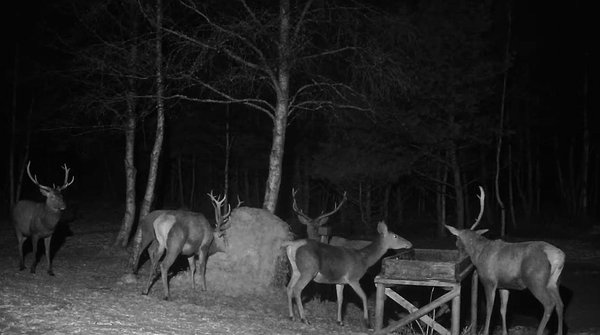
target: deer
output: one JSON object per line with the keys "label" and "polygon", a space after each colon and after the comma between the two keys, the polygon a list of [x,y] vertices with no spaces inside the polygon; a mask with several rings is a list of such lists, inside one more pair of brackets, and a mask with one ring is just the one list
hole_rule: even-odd
{"label": "deer", "polygon": [[16,233],[18,243],[19,259],[19,270],[25,270],[24,260],[23,245],[26,239],[30,237],[32,241],[33,255],[33,261],[30,270],[31,273],[35,273],[37,264],[37,249],[39,240],[43,238],[44,242],[46,259],[48,264],[47,274],[53,277],[52,262],[50,254],[50,248],[52,236],[61,217],[62,212],[67,208],[61,192],[74,182],[74,177],[69,181],[69,169],[65,163],[62,167],[64,171],[64,181],[62,186],[55,186],[51,187],[40,184],[37,179],[37,175],[32,175],[30,169],[31,160],[27,162],[27,173],[31,181],[38,187],[41,194],[46,197],[46,201],[42,203],[28,200],[21,200],[17,202],[12,211],[12,218]]}
{"label": "deer", "polygon": [[359,249],[330,245],[310,239],[304,239],[284,242],[283,244],[286,248],[286,253],[292,269],[292,274],[287,287],[287,294],[290,320],[294,320],[294,313],[292,303],[294,297],[298,308],[300,320],[306,324],[311,324],[305,317],[301,296],[303,290],[309,282],[314,281],[320,283],[336,285],[337,303],[337,322],[340,326],[344,325],[342,318],[343,290],[347,283],[362,300],[364,326],[370,328],[367,305],[367,297],[359,283],[360,279],[364,276],[368,268],[374,264],[390,249],[411,248],[413,244],[394,233],[389,231],[387,225],[382,221],[377,224],[378,237],[366,247]]}
{"label": "deer", "polygon": [[142,241],[140,253],[153,242],[153,246],[148,250],[152,266],[143,295],[148,295],[159,266],[159,262],[166,250],[166,254],[160,265],[160,269],[164,295],[164,300],[169,300],[170,296],[167,274],[169,269],[180,254],[186,256],[189,264],[192,290],[195,290],[194,276],[196,271],[195,256],[198,255],[201,290],[206,292],[206,263],[210,252],[225,251],[228,246],[226,232],[230,225],[229,218],[231,211],[230,205],[225,213],[221,212],[227,196],[215,198],[211,192],[209,196],[215,212],[216,225],[214,229],[203,214],[189,211],[177,210],[158,210],[151,212],[142,219]]}
{"label": "deer", "polygon": [[497,288],[500,292],[501,304],[500,309],[502,320],[502,334],[507,335],[506,312],[509,296],[509,290],[522,290],[527,288],[544,307],[543,315],[537,330],[537,335],[542,335],[548,321],[555,308],[558,320],[558,327],[557,334],[562,335],[563,329],[563,304],[559,292],[559,278],[563,269],[566,254],[558,248],[546,242],[540,241],[534,241],[511,243],[500,240],[490,240],[482,236],[489,229],[474,230],[480,222],[483,213],[485,194],[483,188],[479,187],[480,212],[475,222],[470,229],[459,229],[446,225],[451,234],[457,236],[457,248],[468,255],[478,272],[480,280],[485,290],[486,302],[486,320],[483,334],[488,335],[491,316]]}
{"label": "deer", "polygon": [[[308,239],[320,241],[319,228],[326,225],[330,217],[338,211],[347,199],[346,193],[343,194],[343,198],[339,204],[335,203],[333,210],[326,213],[322,213],[317,217],[313,219],[303,212],[297,205],[296,196],[297,190],[292,189],[293,206],[293,210],[300,222],[306,226],[307,234]],[[337,236],[332,236],[327,243],[331,245],[348,247],[356,249],[360,249],[370,244],[373,241],[361,240],[351,240]]]}

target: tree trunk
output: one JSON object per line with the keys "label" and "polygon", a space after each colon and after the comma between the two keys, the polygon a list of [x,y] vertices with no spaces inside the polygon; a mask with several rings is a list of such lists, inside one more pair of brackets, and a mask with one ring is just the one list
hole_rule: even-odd
{"label": "tree trunk", "polygon": [[190,210],[194,210],[195,193],[196,179],[196,156],[195,152],[192,156],[191,178],[191,186],[189,202]]}
{"label": "tree trunk", "polygon": [[[162,66],[162,0],[157,0],[156,9],[156,18],[157,22],[156,33],[156,72],[157,116],[157,126],[155,140],[151,155],[150,166],[146,190],[140,212],[141,219],[149,213],[154,199],[154,192],[157,176],[159,161],[161,152],[164,133],[164,102],[163,98],[164,92]],[[131,257],[132,261],[131,267],[134,272],[138,261],[137,256],[139,252],[141,241],[141,230],[139,224],[134,240],[134,244]]]}
{"label": "tree trunk", "polygon": [[438,223],[436,232],[438,237],[443,237],[445,230],[445,225],[447,224],[446,205],[447,180],[448,178],[448,167],[444,164],[440,164],[437,170],[438,178],[440,181],[437,185],[436,199],[436,203],[437,221]]}
{"label": "tree trunk", "polygon": [[287,123],[289,99],[289,82],[290,78],[289,67],[289,51],[290,11],[289,0],[281,0],[280,5],[280,23],[279,46],[279,67],[277,84],[276,88],[277,98],[276,111],[273,120],[273,137],[271,150],[269,160],[269,169],[264,198],[263,208],[272,213],[275,213],[281,181],[282,164],[284,152],[285,136]]}
{"label": "tree trunk", "polygon": [[383,216],[382,214],[383,219],[387,222],[389,222],[389,205],[391,193],[391,188],[392,188],[391,184],[387,184],[388,185],[385,185],[384,194],[383,205],[382,203],[383,211],[382,209]]}
{"label": "tree trunk", "polygon": [[453,176],[453,182],[455,191],[456,203],[456,217],[457,219],[456,226],[459,230],[464,228],[464,196],[463,185],[461,175],[462,175],[458,155],[458,151],[456,143],[452,142],[449,150],[449,154]]}
{"label": "tree trunk", "polygon": [[[115,241],[115,246],[119,245],[123,247],[127,247],[131,233],[134,224],[137,207],[136,200],[136,181],[137,171],[135,167],[135,140],[137,128],[136,102],[135,97],[137,94],[135,85],[135,81],[131,75],[128,80],[129,91],[126,96],[127,110],[126,109],[127,117],[125,124],[125,152],[124,165],[126,181],[126,186],[125,209],[120,230]],[[133,71],[138,58],[138,51],[137,44],[133,43],[129,51],[128,67]],[[139,24],[138,9],[132,6],[130,9],[132,16],[132,26],[133,36],[137,38]]]}
{"label": "tree trunk", "polygon": [[[227,119],[226,121],[225,138],[225,151],[224,174],[224,187],[223,194],[227,197],[229,193],[229,172],[230,166],[231,144],[230,130],[229,115],[229,105],[227,105],[226,115]],[[226,208],[229,201],[230,200],[226,200],[225,206]]]}
{"label": "tree trunk", "polygon": [[500,236],[505,236],[506,232],[506,212],[504,204],[500,194],[500,165],[502,145],[503,141],[504,123],[506,93],[508,77],[508,69],[510,57],[510,43],[512,23],[512,14],[509,6],[508,17],[507,38],[505,50],[505,57],[504,62],[505,67],[504,71],[500,112],[499,128],[496,152],[496,164],[495,187],[496,200],[500,209],[501,217],[501,222]]}
{"label": "tree trunk", "polygon": [[16,43],[14,54],[13,83],[11,113],[10,111],[11,123],[11,128],[9,148],[8,166],[9,190],[9,213],[17,202],[15,188],[15,157],[17,129],[16,125],[17,107],[18,78],[19,56],[19,47]]}
{"label": "tree trunk", "polygon": [[514,195],[513,182],[514,184],[513,175],[513,170],[512,149],[512,145],[510,142],[508,145],[508,176],[509,198],[509,204],[511,219],[512,227],[514,230],[517,226],[516,220],[516,216],[514,202]]}
{"label": "tree trunk", "polygon": [[135,167],[135,162],[134,158],[135,152],[135,139],[136,125],[137,121],[135,115],[135,108],[132,94],[128,100],[128,116],[125,133],[125,145],[126,143],[124,165],[125,169],[126,185],[125,211],[120,230],[115,241],[115,245],[119,245],[123,247],[127,246],[135,218],[136,208],[136,177],[137,171]]}
{"label": "tree trunk", "polygon": [[27,117],[26,128],[27,128],[25,141],[23,149],[23,159],[21,160],[21,164],[19,168],[19,172],[18,177],[16,181],[16,188],[15,199],[20,199],[21,195],[22,188],[23,182],[23,178],[25,171],[27,162],[29,161],[32,127],[33,129],[32,120],[34,104],[34,101],[32,100],[28,113]]}
{"label": "tree trunk", "polygon": [[[588,80],[587,67],[584,75],[583,100],[583,128],[582,151],[581,181],[580,200],[580,213],[584,218],[588,213],[588,179],[589,173],[590,139],[590,134],[588,122],[588,110],[587,106],[588,96]],[[587,57],[586,62],[587,64]]]}
{"label": "tree trunk", "polygon": [[182,153],[179,153],[177,157],[177,174],[178,178],[179,200],[179,207],[181,208],[185,208],[184,191],[183,173],[182,160]]}

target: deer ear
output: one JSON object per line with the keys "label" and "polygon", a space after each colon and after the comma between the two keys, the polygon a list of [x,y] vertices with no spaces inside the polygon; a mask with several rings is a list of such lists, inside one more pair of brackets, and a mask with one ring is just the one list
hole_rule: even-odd
{"label": "deer ear", "polygon": [[380,221],[377,226],[377,230],[379,234],[387,234],[388,230],[387,226],[384,221]]}
{"label": "deer ear", "polygon": [[297,215],[297,217],[301,223],[305,225],[309,225],[309,221],[304,217],[300,215]]}
{"label": "deer ear", "polygon": [[458,236],[459,232],[457,229],[451,226],[445,225],[445,226],[450,232],[452,234],[456,236]]}
{"label": "deer ear", "polygon": [[321,226],[325,225],[328,222],[329,218],[330,217],[325,217],[321,219],[316,222],[316,225]]}
{"label": "deer ear", "polygon": [[38,189],[40,190],[40,192],[43,196],[48,197],[48,195],[51,193],[47,190],[42,188]]}
{"label": "deer ear", "polygon": [[489,231],[489,229],[482,229],[480,230],[476,230],[475,233],[479,235],[482,235]]}

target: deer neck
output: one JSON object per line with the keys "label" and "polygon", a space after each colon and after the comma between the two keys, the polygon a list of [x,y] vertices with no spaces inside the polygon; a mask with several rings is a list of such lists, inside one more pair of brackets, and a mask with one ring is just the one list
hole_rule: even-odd
{"label": "deer neck", "polygon": [[374,264],[384,255],[387,250],[383,242],[383,238],[378,237],[374,242],[370,244],[359,250],[364,259],[364,260],[368,267],[372,266]]}
{"label": "deer neck", "polygon": [[474,264],[478,263],[479,256],[483,254],[485,249],[493,242],[484,237],[476,234],[473,238],[463,243],[465,248],[466,253],[470,256],[471,260]]}

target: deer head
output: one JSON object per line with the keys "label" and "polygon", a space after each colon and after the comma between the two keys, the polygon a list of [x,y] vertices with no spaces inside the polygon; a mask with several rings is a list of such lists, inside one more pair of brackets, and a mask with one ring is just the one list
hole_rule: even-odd
{"label": "deer head", "polygon": [[56,212],[66,209],[66,205],[62,196],[61,191],[65,189],[69,186],[74,182],[74,175],[71,179],[69,182],[69,173],[70,169],[64,163],[62,167],[65,172],[64,181],[62,186],[58,186],[53,185],[53,187],[46,186],[39,183],[36,175],[32,175],[30,169],[30,165],[31,161],[29,161],[27,165],[27,173],[30,179],[39,189],[42,195],[46,196],[46,204],[48,208]]}
{"label": "deer head", "polygon": [[[225,247],[228,247],[228,242],[226,234],[226,231],[230,226],[229,218],[231,213],[231,206],[227,203],[227,210],[223,213],[223,208],[227,201],[226,195],[222,196],[224,197],[219,196],[215,197],[212,192],[207,194],[211,200],[214,209],[215,217],[216,224],[215,229],[216,236],[223,239]],[[238,207],[242,204],[238,197]]]}
{"label": "deer head", "polygon": [[307,234],[309,239],[319,240],[319,227],[324,226],[332,215],[336,213],[347,199],[346,192],[344,192],[342,201],[338,204],[334,204],[334,209],[326,213],[322,213],[317,217],[313,219],[307,215],[298,207],[297,202],[295,196],[298,190],[292,189],[293,205],[293,209],[301,223],[307,226]]}

